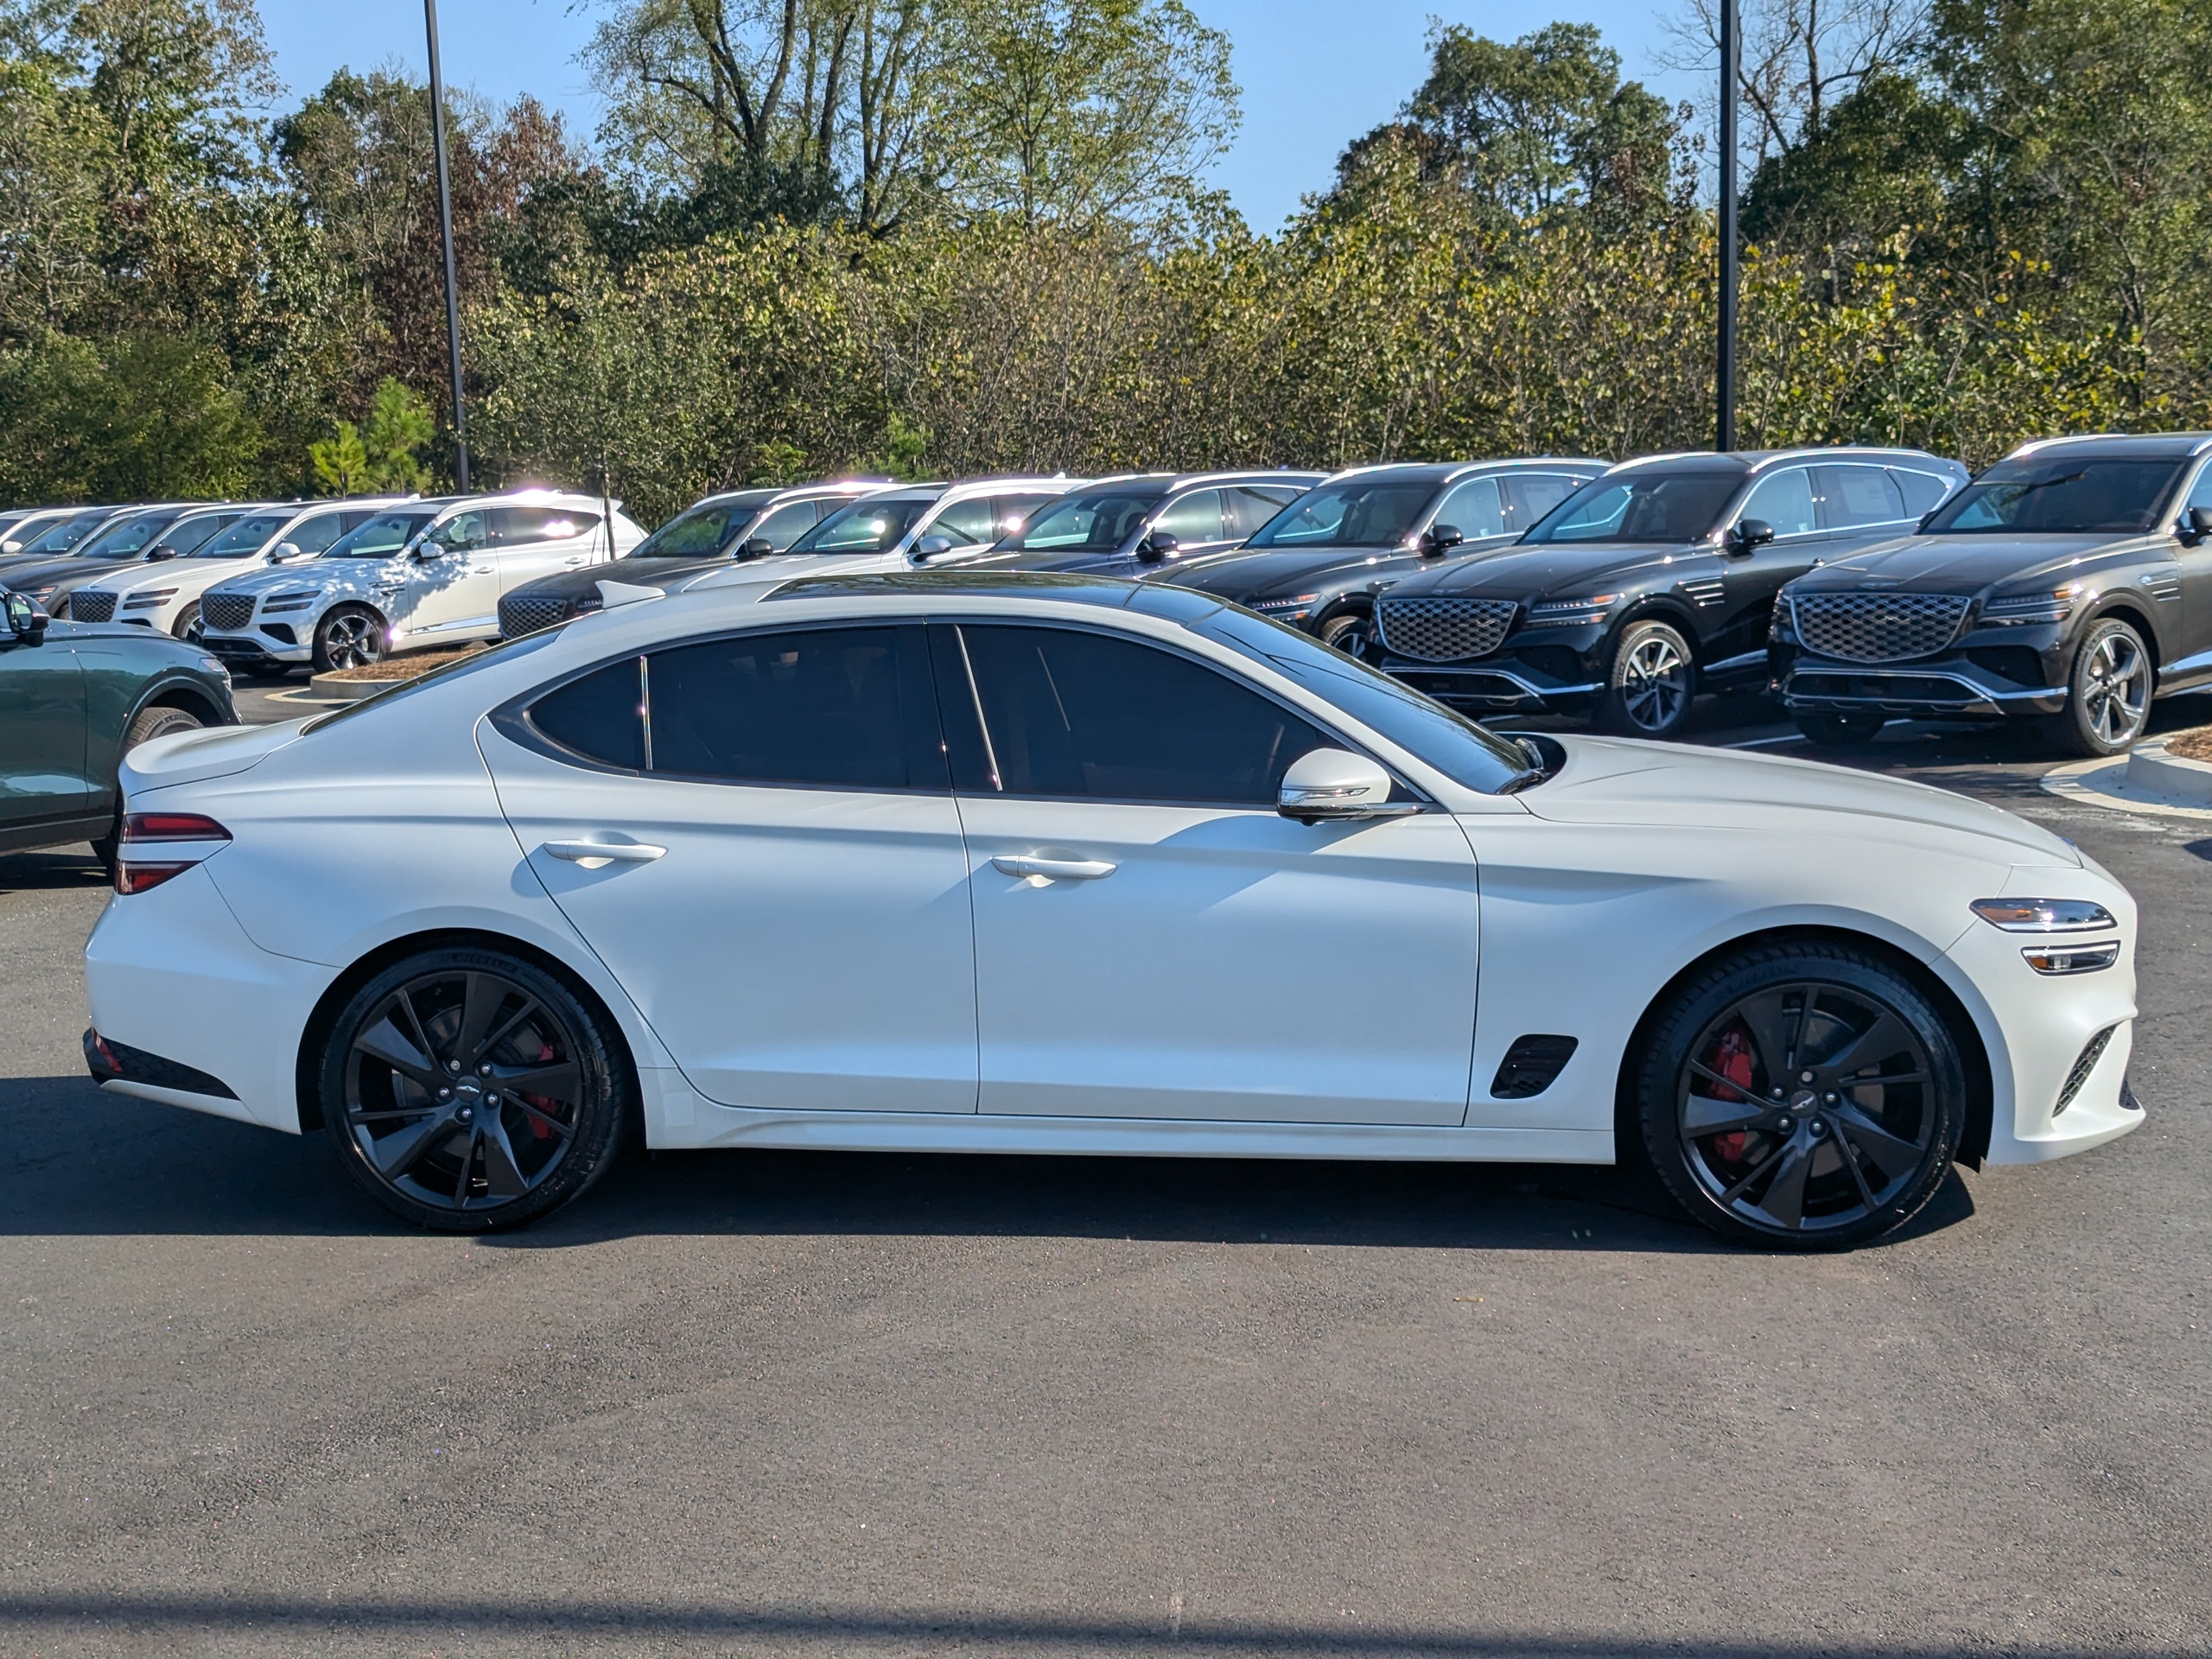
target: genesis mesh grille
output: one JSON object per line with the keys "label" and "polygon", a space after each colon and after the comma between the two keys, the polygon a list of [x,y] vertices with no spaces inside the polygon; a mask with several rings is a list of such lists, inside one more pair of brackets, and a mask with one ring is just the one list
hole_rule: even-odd
{"label": "genesis mesh grille", "polygon": [[518,594],[501,598],[499,611],[501,635],[510,639],[548,627],[569,618],[573,601],[564,595]]}
{"label": "genesis mesh grille", "polygon": [[104,622],[111,620],[115,613],[118,595],[111,592],[79,589],[68,595],[67,602],[69,620],[80,622]]}
{"label": "genesis mesh grille", "polygon": [[1856,662],[1896,661],[1928,655],[1943,649],[1955,637],[1970,601],[1966,596],[1933,593],[1808,593],[1791,601],[1797,634],[1807,649],[1817,654]]}
{"label": "genesis mesh grille", "polygon": [[1514,601],[1443,598],[1383,599],[1378,607],[1378,629],[1387,650],[1401,655],[1431,661],[1446,661],[1484,657],[1497,650],[1509,632],[1518,608]]}
{"label": "genesis mesh grille", "polygon": [[255,602],[253,595],[208,593],[201,600],[201,616],[205,627],[227,631],[241,629],[248,626],[252,617]]}

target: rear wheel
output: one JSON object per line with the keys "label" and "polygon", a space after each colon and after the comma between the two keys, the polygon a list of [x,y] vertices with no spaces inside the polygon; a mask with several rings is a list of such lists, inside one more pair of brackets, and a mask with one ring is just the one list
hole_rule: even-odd
{"label": "rear wheel", "polygon": [[1673,737],[1686,725],[1696,691],[1696,673],[1692,649],[1681,632],[1661,621],[1635,622],[1624,631],[1617,646],[1599,715],[1603,728],[1623,734],[1649,738]]}
{"label": "rear wheel", "polygon": [[1636,1103],[1645,1150],[1662,1181],[1689,1217],[1726,1237],[1790,1249],[1840,1249],[1874,1239],[1908,1221],[1936,1193],[1955,1156],[1967,1116],[1967,1080],[1958,1045],[1943,1017],[1908,979],[1878,957],[1843,944],[1808,943],[1749,948],[1723,959],[1675,993],[1661,1013],[1636,1071]]}
{"label": "rear wheel", "polygon": [[[201,728],[205,722],[190,711],[168,706],[154,706],[139,710],[125,731],[118,758],[125,754],[152,738]],[[92,845],[96,856],[112,873],[121,830],[122,793],[118,779],[114,820],[108,835],[92,840]]]}
{"label": "rear wheel", "polygon": [[365,666],[381,661],[386,653],[386,632],[381,618],[364,606],[346,605],[335,607],[321,620],[314,637],[313,656],[315,670],[322,672]]}
{"label": "rear wheel", "polygon": [[1800,731],[1808,740],[1821,746],[1834,747],[1854,747],[1871,742],[1886,725],[1886,716],[1878,712],[1860,713],[1800,713],[1794,717]]}
{"label": "rear wheel", "polygon": [[416,1225],[448,1231],[484,1231],[526,1221],[575,1198],[602,1173],[617,1151],[630,1104],[619,1034],[606,1015],[537,964],[499,950],[456,948],[424,951],[391,966],[362,987],[338,1015],[321,1059],[320,1090],[324,1124],[350,1177],[381,1205]]}
{"label": "rear wheel", "polygon": [[2059,746],[2069,753],[2096,758],[2122,753],[2139,739],[2147,723],[2153,688],[2153,665],[2141,637],[2131,625],[2115,617],[2093,624],[2076,652],[2069,677],[2068,707],[2050,721],[2054,737]]}

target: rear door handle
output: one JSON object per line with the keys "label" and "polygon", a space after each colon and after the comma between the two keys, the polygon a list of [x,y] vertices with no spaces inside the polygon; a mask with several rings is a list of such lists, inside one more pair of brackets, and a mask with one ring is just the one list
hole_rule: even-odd
{"label": "rear door handle", "polygon": [[553,857],[576,863],[586,869],[599,868],[609,863],[645,863],[659,860],[668,850],[664,847],[632,842],[612,842],[581,840],[545,842],[541,849]]}
{"label": "rear door handle", "polygon": [[1101,879],[1113,874],[1117,867],[1114,862],[1096,860],[1056,859],[1031,855],[1001,855],[992,858],[993,867],[1007,875],[1057,880],[1085,880]]}

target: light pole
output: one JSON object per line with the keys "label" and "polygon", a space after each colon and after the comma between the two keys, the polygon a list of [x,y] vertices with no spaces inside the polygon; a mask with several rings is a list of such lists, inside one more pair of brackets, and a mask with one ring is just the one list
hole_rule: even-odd
{"label": "light pole", "polygon": [[445,138],[444,110],[435,0],[424,0],[433,128],[432,131],[438,207],[442,235],[453,418],[457,446],[456,485],[465,493],[470,486],[463,395],[454,235]]}
{"label": "light pole", "polygon": [[1738,254],[1738,188],[1737,168],[1738,82],[1740,60],[1740,21],[1738,0],[1719,0],[1720,34],[1719,257],[1718,333],[1716,376],[1716,450],[1733,450],[1736,440]]}

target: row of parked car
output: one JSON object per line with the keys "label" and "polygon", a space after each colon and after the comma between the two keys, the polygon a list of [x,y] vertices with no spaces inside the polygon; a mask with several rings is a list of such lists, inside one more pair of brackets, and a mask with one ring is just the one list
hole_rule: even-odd
{"label": "row of parked car", "polygon": [[665,591],[799,574],[963,566],[1129,577],[1206,591],[1303,630],[1469,715],[1589,714],[1609,730],[1655,738],[1679,734],[1700,692],[1770,685],[1815,742],[1863,742],[1892,717],[2037,718],[2069,752],[2115,753],[2141,735],[2153,697],[2212,683],[2212,435],[2075,436],[2027,444],[1981,474],[1919,449],[1856,447],[1649,456],[1620,464],[1555,457],[1369,466],[1336,474],[1270,469],[1077,479],[1019,475],[919,485],[848,478],[709,496],[647,536],[611,501],[541,489],[470,497],[63,511],[0,517],[0,582],[74,621],[133,621],[196,640],[240,671],[353,667],[395,651],[524,634],[604,605],[607,583]]}

